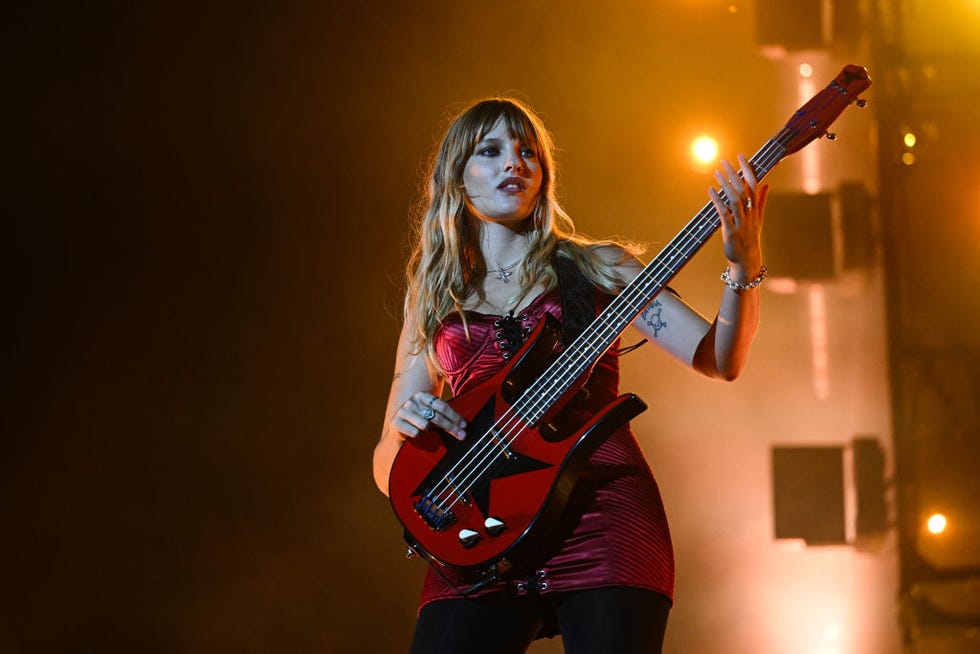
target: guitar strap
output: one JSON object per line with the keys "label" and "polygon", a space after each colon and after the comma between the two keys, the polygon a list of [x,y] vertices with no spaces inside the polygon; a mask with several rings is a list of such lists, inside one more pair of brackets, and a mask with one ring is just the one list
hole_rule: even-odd
{"label": "guitar strap", "polygon": [[560,256],[555,256],[555,264],[562,307],[563,321],[561,343],[567,348],[596,317],[596,289],[580,270],[578,266],[572,259]]}
{"label": "guitar strap", "polygon": [[[555,264],[562,307],[563,321],[561,342],[566,349],[596,317],[596,293],[607,295],[604,291],[597,289],[580,270],[572,259],[555,255]],[[621,355],[631,352],[646,343],[646,338],[620,350]],[[677,293],[669,286],[664,289],[677,296]]]}

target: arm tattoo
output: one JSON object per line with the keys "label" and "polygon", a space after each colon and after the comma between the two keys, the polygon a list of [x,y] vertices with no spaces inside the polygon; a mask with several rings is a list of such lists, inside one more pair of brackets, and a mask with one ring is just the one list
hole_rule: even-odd
{"label": "arm tattoo", "polygon": [[663,305],[659,300],[655,300],[644,308],[641,315],[642,319],[647,326],[653,329],[653,333],[654,337],[658,337],[661,330],[665,329],[668,325],[662,318],[662,313]]}
{"label": "arm tattoo", "polygon": [[401,372],[396,372],[394,375],[393,380],[397,380],[401,378],[403,375],[403,373]]}

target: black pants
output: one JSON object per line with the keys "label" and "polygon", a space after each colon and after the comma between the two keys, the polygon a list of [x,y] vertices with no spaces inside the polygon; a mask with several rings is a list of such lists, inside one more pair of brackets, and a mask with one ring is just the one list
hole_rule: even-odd
{"label": "black pants", "polygon": [[515,598],[489,598],[443,600],[427,604],[420,613],[409,654],[513,654],[525,652],[544,623],[553,617],[557,618],[566,654],[660,654],[671,602],[667,597],[653,591],[623,587],[612,587],[557,594],[543,598],[533,595]]}

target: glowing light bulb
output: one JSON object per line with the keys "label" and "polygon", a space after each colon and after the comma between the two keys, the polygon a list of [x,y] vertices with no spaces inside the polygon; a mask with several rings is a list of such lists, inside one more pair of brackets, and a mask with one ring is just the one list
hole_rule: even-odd
{"label": "glowing light bulb", "polygon": [[717,141],[709,136],[704,135],[696,138],[691,145],[691,153],[695,160],[700,164],[709,164],[715,161],[718,155],[719,147]]}
{"label": "glowing light bulb", "polygon": [[811,65],[807,63],[804,63],[799,66],[799,72],[802,77],[806,78],[810,78],[813,73],[813,69]]}
{"label": "glowing light bulb", "polygon": [[917,140],[915,134],[911,132],[907,132],[904,136],[903,140],[906,146],[910,148],[915,146]]}
{"label": "glowing light bulb", "polygon": [[927,521],[927,528],[930,533],[939,534],[944,532],[948,524],[947,519],[944,515],[936,513],[929,517]]}
{"label": "glowing light bulb", "polygon": [[905,165],[910,166],[915,163],[915,156],[912,152],[907,152],[902,155],[902,161]]}

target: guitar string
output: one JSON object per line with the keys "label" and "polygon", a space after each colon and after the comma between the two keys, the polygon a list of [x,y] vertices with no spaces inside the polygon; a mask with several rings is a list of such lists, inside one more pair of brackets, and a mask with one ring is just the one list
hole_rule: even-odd
{"label": "guitar string", "polygon": [[[720,218],[710,201],[664,249],[668,255],[663,262],[658,254],[651,267],[640,272],[640,276],[653,277],[627,286],[627,292],[619,294],[609,308],[596,318],[586,331],[602,332],[603,328],[609,332],[603,340],[610,339],[602,351],[608,348],[622,330],[609,328],[607,318],[618,318],[614,322],[621,322],[631,315],[631,321],[678,270],[681,263],[692,256],[720,226]],[[527,400],[527,396],[532,393],[525,392],[497,421],[481,438],[483,445],[472,448],[446,474],[448,482],[445,489],[434,493],[443,510],[451,510],[465,495],[494,462],[486,463],[487,457],[493,457],[502,434],[507,446],[511,446],[526,430],[525,422],[535,422],[541,409],[541,399],[547,398],[547,393],[541,393],[541,398]],[[539,386],[544,391],[572,382],[585,372],[587,366],[579,370],[583,362],[594,361],[598,348],[591,345],[591,338],[579,338],[560,367],[569,372],[554,374],[552,365],[528,391],[533,391]],[[766,143],[750,161],[754,165],[759,162],[762,174],[757,177],[760,181],[786,153],[786,147],[782,145],[791,130],[789,125]],[[448,507],[443,506],[447,498],[442,497],[446,492],[457,497]],[[728,199],[723,189],[719,194],[727,204]],[[474,474],[469,468],[482,465]],[[463,462],[465,466],[461,472],[456,470]],[[663,279],[656,276],[667,272]],[[460,473],[466,477],[456,479]]]}
{"label": "guitar string", "polygon": [[[650,300],[655,291],[659,292],[670,278],[657,279],[656,274],[665,270],[671,276],[679,270],[679,263],[691,257],[720,225],[720,218],[710,201],[680,233],[664,249],[668,255],[663,263],[659,255],[648,270],[641,271],[640,275],[649,272],[655,276],[653,280],[645,279],[636,284],[629,284],[626,293],[621,293],[600,317],[596,318],[586,331],[601,332],[604,325],[609,332],[609,326],[604,324],[604,317],[617,317],[621,323],[628,314],[634,318]],[[486,464],[487,457],[493,457],[496,442],[500,442],[499,435],[504,432],[507,447],[512,445],[526,429],[524,422],[534,422],[540,409],[540,401],[526,400],[529,393],[525,393],[503,414],[485,436],[497,434],[475,451],[463,472],[466,480],[454,478],[456,465],[447,475],[451,480],[446,489],[450,493],[455,485],[457,498],[444,510],[451,510],[495,461]],[[585,372],[585,368],[579,369],[583,361],[591,361],[595,358],[594,353],[600,348],[590,346],[591,339],[587,336],[576,341],[587,345],[576,348],[574,343],[570,353],[560,367],[569,372],[549,375],[551,367],[529,390],[533,396],[536,387],[545,386],[541,391],[549,390],[548,386],[559,386],[563,383],[572,382]],[[762,174],[757,179],[762,179],[782,156],[777,151],[786,149],[778,145],[779,136],[784,136],[785,128],[777,137],[771,138],[749,162],[761,164]],[[611,341],[604,346],[603,352],[622,330],[615,329],[607,337]],[[518,405],[528,404],[536,412],[529,415]],[[483,468],[474,475],[468,473],[468,469],[483,464]],[[765,160],[775,153],[771,162]],[[719,194],[727,201],[724,191]],[[547,393],[541,393],[541,398],[547,397]],[[444,503],[445,499],[440,498],[440,503]]]}
{"label": "guitar string", "polygon": [[[607,310],[590,325],[585,332],[601,332],[603,328],[610,329],[603,318],[619,318],[619,323],[628,315],[635,317],[650,300],[655,291],[659,292],[670,278],[657,279],[657,275],[665,270],[671,276],[679,270],[679,263],[691,257],[720,225],[720,218],[710,201],[664,249],[668,255],[665,262],[660,255],[653,260],[654,266],[640,272],[643,277],[648,272],[654,276],[652,280],[644,279],[635,284],[628,285],[627,292],[619,294]],[[541,399],[548,396],[543,392],[538,400],[527,400],[527,391],[498,420],[481,439],[485,444],[467,452],[470,459],[461,473],[466,477],[458,479],[456,470],[466,455],[446,474],[449,481],[444,491],[435,494],[442,506],[448,498],[440,497],[446,493],[452,495],[455,486],[457,499],[442,510],[450,511],[494,462],[486,463],[488,457],[492,457],[503,432],[507,447],[512,445],[526,429],[524,421],[534,422],[540,409]],[[532,391],[543,385],[542,391],[577,379],[586,369],[579,370],[583,361],[592,361],[598,348],[589,346],[591,339],[587,336],[576,341],[560,367],[573,372],[554,374],[550,367],[528,391]],[[778,144],[779,137],[785,136],[785,129],[767,143],[749,162],[761,164],[762,175],[757,178],[762,179],[782,156],[777,151],[786,149]],[[606,350],[621,330],[612,330],[610,341],[602,350]],[[518,405],[527,405],[536,412],[529,415]],[[472,475],[469,468],[483,466]],[[727,202],[726,194],[722,190],[719,195]],[[587,345],[575,347],[579,342]],[[772,162],[766,161],[773,154]]]}

